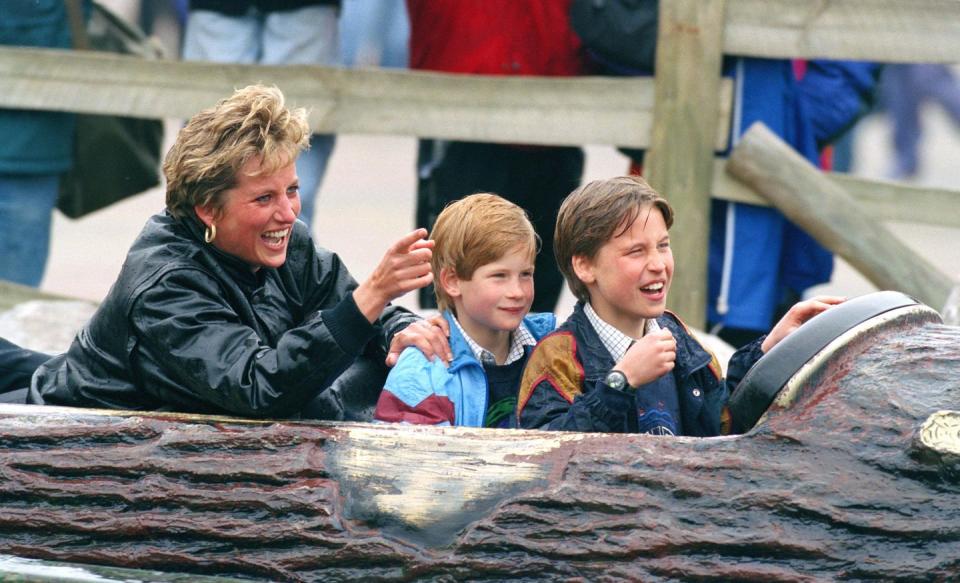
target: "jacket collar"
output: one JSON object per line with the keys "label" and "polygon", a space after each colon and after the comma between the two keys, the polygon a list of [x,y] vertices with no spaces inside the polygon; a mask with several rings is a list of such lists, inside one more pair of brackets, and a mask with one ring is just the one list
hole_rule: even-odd
{"label": "jacket collar", "polygon": [[[676,371],[680,378],[684,378],[696,371],[710,364],[712,358],[687,329],[675,314],[666,312],[656,320],[660,328],[666,328],[670,330],[677,342]],[[586,316],[583,302],[576,302],[573,313],[568,320],[577,335],[581,350],[588,352],[590,356],[604,372],[614,364],[612,357]]]}
{"label": "jacket collar", "polygon": [[685,377],[710,364],[713,358],[700,343],[682,321],[672,312],[667,311],[657,320],[660,325],[669,329],[677,342],[677,358],[676,365],[680,372],[681,376]]}
{"label": "jacket collar", "polygon": [[464,367],[472,365],[479,366],[480,365],[466,339],[460,331],[460,327],[455,323],[453,314],[449,310],[445,310],[442,315],[447,320],[450,332],[449,342],[453,358],[448,368],[451,373]]}
{"label": "jacket collar", "polygon": [[259,288],[265,281],[266,272],[269,268],[262,267],[254,273],[249,264],[238,258],[222,251],[214,245],[205,242],[205,233],[206,227],[194,213],[190,213],[184,218],[175,220],[185,228],[190,237],[200,244],[202,249],[213,257],[221,268],[236,281],[251,289]]}
{"label": "jacket collar", "polygon": [[[450,331],[449,341],[453,357],[448,369],[451,373],[463,367],[472,365],[482,367],[476,358],[468,342],[460,332],[459,327],[453,320],[454,316],[449,310],[445,310],[442,314],[448,323]],[[556,323],[556,317],[551,313],[536,313],[525,316],[523,321],[534,338],[538,340],[554,330]]]}

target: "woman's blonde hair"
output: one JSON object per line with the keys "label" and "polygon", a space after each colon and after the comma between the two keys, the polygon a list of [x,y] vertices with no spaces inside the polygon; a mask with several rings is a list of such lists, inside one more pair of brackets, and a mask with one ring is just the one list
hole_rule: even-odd
{"label": "woman's blonde hair", "polygon": [[302,150],[307,147],[310,133],[305,109],[289,109],[284,106],[284,96],[278,88],[259,85],[252,85],[239,90],[213,107],[195,114],[178,134],[176,141],[167,154],[162,168],[167,182],[166,207],[171,214],[178,217],[189,216],[195,206],[211,205],[215,209],[223,208],[223,193],[236,185],[238,173],[247,161],[253,158],[260,158],[260,174],[271,174],[293,162]]}
{"label": "woman's blonde hair", "polygon": [[437,218],[430,236],[435,242],[431,263],[434,277],[436,298],[439,310],[453,309],[453,300],[443,289],[440,278],[442,268],[452,269],[459,279],[470,280],[478,268],[498,260],[508,253],[518,248],[528,253],[532,264],[538,249],[539,239],[524,210],[515,204],[495,194],[489,193],[480,193],[467,196],[446,206]]}
{"label": "woman's blonde hair", "polygon": [[672,226],[674,214],[669,202],[658,194],[643,178],[636,176],[623,176],[602,180],[593,181],[572,192],[563,202],[559,211],[554,237],[555,257],[571,291],[580,301],[590,302],[589,289],[577,276],[573,268],[573,258],[580,255],[593,261],[602,246],[614,237],[620,235],[630,227],[644,208],[652,207],[659,210],[668,229]]}

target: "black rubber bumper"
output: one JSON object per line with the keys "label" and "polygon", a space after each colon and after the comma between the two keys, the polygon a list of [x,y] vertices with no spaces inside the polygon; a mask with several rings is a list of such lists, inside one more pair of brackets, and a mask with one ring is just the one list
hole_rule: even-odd
{"label": "black rubber bumper", "polygon": [[893,291],[881,291],[851,299],[816,316],[781,341],[755,364],[744,377],[732,395],[729,404],[733,433],[743,433],[751,429],[763,415],[789,380],[810,360],[837,337],[868,320],[895,309],[919,304],[920,302],[902,293]]}

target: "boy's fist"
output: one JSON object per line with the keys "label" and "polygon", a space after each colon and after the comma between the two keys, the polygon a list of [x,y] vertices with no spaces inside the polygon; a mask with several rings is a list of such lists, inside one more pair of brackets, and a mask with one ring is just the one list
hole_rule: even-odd
{"label": "boy's fist", "polygon": [[676,342],[670,331],[666,329],[662,329],[656,332],[646,335],[631,346],[620,361],[614,367],[624,373],[630,386],[635,388],[650,382],[672,371],[675,365],[676,353]]}

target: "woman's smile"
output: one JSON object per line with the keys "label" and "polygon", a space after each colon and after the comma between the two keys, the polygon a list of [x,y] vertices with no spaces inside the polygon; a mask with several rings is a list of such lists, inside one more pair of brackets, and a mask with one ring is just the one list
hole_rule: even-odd
{"label": "woman's smile", "polygon": [[262,238],[268,246],[276,248],[283,247],[290,232],[289,228],[280,230],[272,231],[263,234]]}

